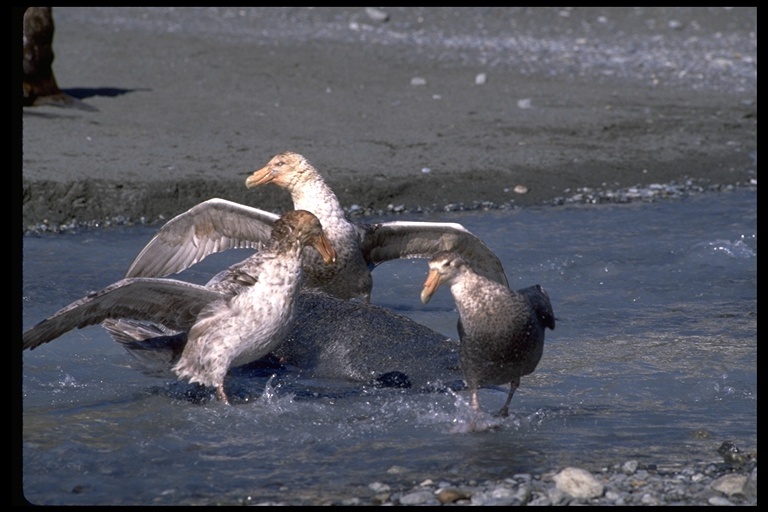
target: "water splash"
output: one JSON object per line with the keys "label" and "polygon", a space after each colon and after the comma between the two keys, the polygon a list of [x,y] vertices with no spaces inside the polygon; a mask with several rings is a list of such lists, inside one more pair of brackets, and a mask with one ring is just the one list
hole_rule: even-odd
{"label": "water splash", "polygon": [[751,248],[742,240],[731,241],[718,239],[713,241],[698,244],[697,247],[702,247],[712,254],[723,254],[729,257],[733,258],[748,259],[746,258],[756,257],[756,252]]}

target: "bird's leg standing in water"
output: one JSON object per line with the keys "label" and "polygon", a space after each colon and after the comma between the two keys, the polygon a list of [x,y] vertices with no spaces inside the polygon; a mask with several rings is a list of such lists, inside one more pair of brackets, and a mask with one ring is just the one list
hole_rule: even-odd
{"label": "bird's leg standing in water", "polygon": [[517,376],[511,381],[510,386],[510,390],[507,398],[505,403],[501,409],[497,412],[495,416],[500,417],[507,417],[509,414],[509,405],[516,390],[519,386],[520,380],[520,376]]}
{"label": "bird's leg standing in water", "polygon": [[228,405],[232,405],[231,404],[224,390],[223,385],[216,387],[216,395],[219,400],[224,403]]}

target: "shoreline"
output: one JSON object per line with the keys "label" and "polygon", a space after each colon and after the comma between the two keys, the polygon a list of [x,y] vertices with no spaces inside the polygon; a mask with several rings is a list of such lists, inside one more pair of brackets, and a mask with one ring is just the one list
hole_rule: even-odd
{"label": "shoreline", "polygon": [[[634,459],[592,471],[576,466],[565,467],[542,473],[521,473],[502,479],[480,481],[469,478],[463,479],[452,477],[425,480],[410,487],[389,485],[380,481],[368,483],[369,495],[334,499],[320,496],[310,503],[306,496],[298,500],[264,500],[245,498],[241,504],[254,505],[330,505],[419,506],[576,506],[582,505],[615,506],[703,505],[708,506],[753,506],[757,504],[757,461],[748,454],[740,453],[740,461],[698,462],[679,467],[658,467],[654,465],[640,465]],[[395,474],[398,468],[391,468]]]}
{"label": "shoreline", "polygon": [[302,153],[323,173],[345,207],[384,212],[389,206],[438,210],[448,204],[483,202],[521,206],[546,204],[585,188],[615,190],[691,181],[702,188],[757,182],[756,12],[752,9],[455,9],[391,8],[376,20],[365,8],[275,9],[55,8],[54,69],[61,90],[95,110],[46,105],[20,108],[23,228],[45,222],[52,226],[117,218],[169,219],[204,200],[218,197],[277,212],[291,208],[290,197],[271,188],[247,191],[244,178],[281,150]]}
{"label": "shoreline", "polygon": [[[522,207],[578,205],[624,204],[680,199],[695,195],[713,193],[727,193],[739,190],[757,190],[757,178],[751,178],[745,183],[722,184],[718,183],[706,185],[689,180],[683,183],[651,184],[647,186],[636,186],[620,189],[615,189],[582,187],[572,191],[568,190],[566,195],[558,196],[538,204],[520,205],[514,200],[500,203],[478,200],[450,203],[440,206],[433,205],[429,207],[418,205],[412,207],[403,203],[390,203],[384,208],[361,207],[357,202],[343,208],[349,217],[394,216],[406,214],[428,214],[440,211],[449,215],[454,212],[469,211],[509,210]],[[46,233],[62,233],[79,230],[139,225],[160,227],[174,216],[161,215],[153,218],[145,216],[134,217],[122,214],[117,214],[109,217],[87,220],[79,220],[74,218],[68,222],[58,224],[50,223],[45,219],[35,224],[24,226],[23,235],[36,235]]]}

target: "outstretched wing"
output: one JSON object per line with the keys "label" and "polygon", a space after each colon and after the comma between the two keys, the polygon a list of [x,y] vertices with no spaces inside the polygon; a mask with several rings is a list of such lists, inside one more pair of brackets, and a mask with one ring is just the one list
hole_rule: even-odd
{"label": "outstretched wing", "polygon": [[439,251],[455,251],[465,259],[477,273],[507,286],[508,282],[499,258],[485,244],[482,240],[458,223],[394,221],[376,224],[360,224],[361,247],[366,261],[372,267],[389,260],[401,258],[430,258]]}
{"label": "outstretched wing", "polygon": [[142,250],[129,267],[125,277],[160,277],[180,272],[200,261],[211,254],[234,248],[253,248],[260,249],[269,239],[272,226],[279,216],[269,212],[222,199],[214,198],[199,204],[168,221]]}
{"label": "outstretched wing", "polygon": [[23,333],[23,349],[31,349],[50,341],[75,328],[81,328],[99,323],[109,318],[114,319],[125,318],[155,322],[180,331],[188,330],[194,323],[200,310],[206,305],[224,296],[220,293],[202,286],[177,280],[154,278],[126,278],[70,304]]}

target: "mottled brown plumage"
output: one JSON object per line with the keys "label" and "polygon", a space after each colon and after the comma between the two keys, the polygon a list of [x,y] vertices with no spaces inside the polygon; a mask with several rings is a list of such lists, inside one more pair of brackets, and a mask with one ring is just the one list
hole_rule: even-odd
{"label": "mottled brown plumage", "polygon": [[460,339],[460,362],[465,381],[471,392],[471,404],[474,410],[479,410],[478,391],[480,386],[510,383],[510,390],[505,403],[499,412],[498,416],[508,416],[509,405],[522,376],[533,372],[542,357],[546,327],[554,330],[555,320],[549,297],[542,287],[535,285],[515,292],[507,287],[477,274],[468,262],[455,253],[446,251],[436,254],[429,262],[429,273],[421,295],[422,302],[427,303],[441,283],[449,286],[459,312],[458,331]]}
{"label": "mottled brown plumage", "polygon": [[76,327],[80,328],[109,320],[130,319],[154,322],[179,331],[187,331],[187,341],[173,370],[178,376],[216,389],[219,400],[229,403],[222,383],[230,367],[242,365],[261,358],[279,346],[289,332],[294,316],[302,276],[301,253],[305,246],[312,244],[329,264],[335,260],[335,252],[323,232],[319,220],[307,211],[293,211],[285,214],[275,223],[270,244],[267,248],[217,274],[205,287],[171,279],[155,278],[126,278],[69,305],[25,332],[23,336],[23,349],[32,349],[55,338]]}

